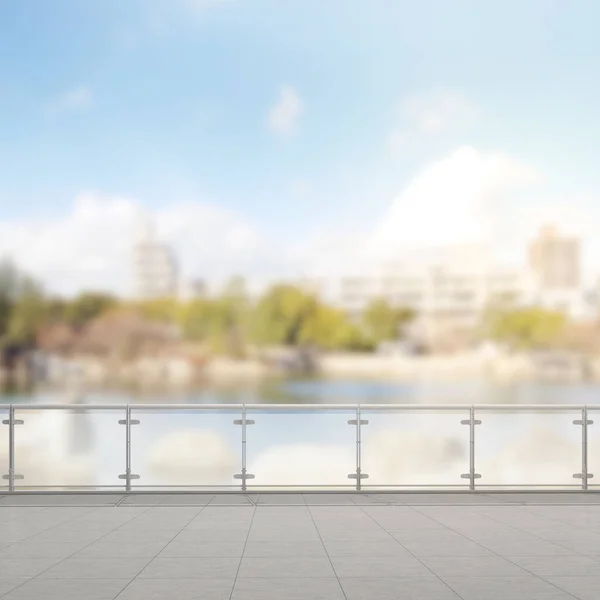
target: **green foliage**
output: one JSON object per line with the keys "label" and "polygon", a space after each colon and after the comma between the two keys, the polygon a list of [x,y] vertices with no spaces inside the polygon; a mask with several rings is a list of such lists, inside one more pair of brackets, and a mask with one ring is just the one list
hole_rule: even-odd
{"label": "green foliage", "polygon": [[87,292],[79,295],[72,301],[64,303],[63,308],[63,318],[66,323],[74,327],[81,327],[112,308],[116,306],[117,302],[116,298],[110,295],[102,293]]}
{"label": "green foliage", "polygon": [[34,344],[38,328],[46,321],[46,306],[43,294],[41,288],[32,280],[24,277],[20,284],[20,288],[10,311],[10,316],[5,333],[5,338],[7,342],[12,344],[29,346]]}
{"label": "green foliage", "polygon": [[367,308],[363,316],[364,329],[375,344],[398,339],[402,334],[402,328],[414,318],[414,311],[407,308],[395,308],[383,299],[376,299]]}
{"label": "green foliage", "polygon": [[520,309],[492,312],[486,319],[486,332],[491,339],[507,344],[514,348],[528,350],[546,348],[553,345],[559,338],[563,332],[567,323],[564,314],[556,311],[551,311],[540,308],[531,307]]}
{"label": "green foliage", "polygon": [[270,289],[259,301],[254,312],[252,322],[252,331],[253,339],[260,344],[282,345],[293,346],[307,340],[302,338],[302,331],[309,319],[314,318],[314,314],[318,307],[317,299],[295,287],[287,285],[277,285]]}

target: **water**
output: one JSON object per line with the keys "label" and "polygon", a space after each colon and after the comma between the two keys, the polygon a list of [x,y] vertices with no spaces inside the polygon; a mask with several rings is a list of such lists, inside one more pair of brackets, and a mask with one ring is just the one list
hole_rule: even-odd
{"label": "water", "polygon": [[[142,402],[165,403],[233,404],[253,404],[257,403],[280,404],[415,404],[600,404],[600,384],[566,384],[531,382],[500,383],[485,381],[448,382],[416,381],[410,382],[316,379],[275,379],[258,384],[248,383],[217,387],[206,387],[192,391],[143,393],[122,391],[87,392],[81,395],[87,403],[101,403],[122,404]],[[26,393],[0,394],[0,404],[15,403],[55,403],[70,402],[74,394],[64,391],[34,391]]]}

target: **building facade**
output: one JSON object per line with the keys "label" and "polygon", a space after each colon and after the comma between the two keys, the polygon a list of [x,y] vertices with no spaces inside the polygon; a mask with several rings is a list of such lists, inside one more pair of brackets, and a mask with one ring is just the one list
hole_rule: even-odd
{"label": "building facade", "polygon": [[172,297],[176,296],[178,292],[178,282],[177,263],[173,252],[171,248],[157,240],[151,228],[147,227],[134,246],[133,253],[133,278],[134,294],[136,298],[143,300]]}
{"label": "building facade", "polygon": [[578,290],[581,285],[581,252],[579,239],[560,235],[556,228],[547,226],[542,229],[536,239],[529,246],[529,266],[536,280],[537,286],[541,292],[565,292]]}

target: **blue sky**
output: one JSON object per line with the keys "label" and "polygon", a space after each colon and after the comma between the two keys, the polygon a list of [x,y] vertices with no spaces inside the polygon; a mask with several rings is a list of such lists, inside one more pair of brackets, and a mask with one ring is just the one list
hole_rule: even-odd
{"label": "blue sky", "polygon": [[[600,43],[596,35],[600,5],[592,0],[528,0],[496,2],[469,0],[406,2],[399,0],[52,0],[0,1],[0,210],[0,251],[21,255],[26,266],[50,281],[61,271],[61,287],[94,283],[59,262],[43,265],[25,249],[27,235],[42,229],[47,240],[77,213],[77,197],[94,195],[97,207],[123,198],[154,211],[172,212],[180,205],[200,205],[225,213],[224,222],[254,229],[262,247],[252,256],[258,261],[284,245],[291,255],[300,257],[315,236],[346,237],[380,225],[418,175],[466,145],[483,155],[498,153],[539,173],[538,184],[503,195],[502,202],[517,207],[552,204],[570,209],[573,221],[589,223],[596,218],[600,173],[596,166],[599,143]],[[187,259],[189,272],[204,271],[207,259]],[[238,254],[219,268],[235,269]],[[188,247],[189,256],[202,254],[202,247]]]}

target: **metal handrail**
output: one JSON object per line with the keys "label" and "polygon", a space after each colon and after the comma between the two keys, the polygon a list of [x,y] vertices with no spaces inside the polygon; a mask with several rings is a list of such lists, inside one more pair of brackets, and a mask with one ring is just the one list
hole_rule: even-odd
{"label": "metal handrail", "polygon": [[[362,457],[362,430],[370,423],[365,417],[372,412],[421,412],[434,411],[446,413],[466,413],[460,423],[468,426],[469,458],[469,471],[459,476],[468,481],[468,489],[474,492],[477,488],[476,482],[483,476],[476,471],[476,427],[483,422],[476,418],[477,413],[510,412],[514,413],[565,412],[577,413],[578,417],[573,424],[581,427],[581,470],[572,477],[581,480],[580,489],[586,492],[589,488],[589,480],[594,477],[588,470],[588,427],[594,423],[588,416],[590,412],[600,411],[600,405],[562,404],[397,404],[199,404],[195,403],[173,404],[91,404],[81,402],[56,404],[18,404],[0,405],[0,414],[7,414],[9,418],[1,422],[9,427],[8,444],[8,474],[2,474],[2,478],[8,481],[8,493],[18,491],[15,483],[24,477],[15,471],[15,447],[16,427],[25,423],[23,419],[15,416],[24,412],[65,411],[75,412],[116,411],[121,412],[119,424],[125,427],[123,441],[125,448],[124,472],[118,476],[124,483],[122,489],[127,493],[132,492],[132,482],[140,477],[132,471],[132,427],[141,423],[131,416],[140,412],[201,412],[213,411],[233,413],[242,417],[234,419],[233,424],[241,427],[241,471],[233,475],[234,479],[241,480],[239,490],[245,493],[248,489],[248,482],[256,476],[248,472],[246,452],[247,448],[247,427],[255,422],[248,416],[260,413],[316,413],[335,412],[348,413],[351,417],[347,424],[356,428],[355,439],[356,459],[355,472],[348,474],[348,478],[354,480],[353,488],[360,492],[365,486],[363,481],[370,476],[363,472]],[[20,490],[31,489],[26,485],[19,486]],[[479,485],[480,489],[489,488],[487,484]],[[273,484],[262,486],[266,488],[277,487]],[[427,486],[439,488],[442,484]],[[173,490],[184,486],[171,486]],[[412,484],[400,487],[413,488]],[[309,484],[306,489],[317,487]],[[381,489],[392,487],[386,484]]]}
{"label": "metal handrail", "polygon": [[517,412],[536,411],[557,411],[576,410],[600,411],[600,405],[562,404],[549,405],[545,404],[425,404],[398,403],[394,404],[365,404],[361,403],[349,404],[242,404],[171,404],[146,404],[142,403],[122,404],[88,404],[84,403],[64,404],[17,404],[0,405],[0,411],[13,409],[20,410],[125,410],[129,407],[133,410],[217,410],[226,411],[259,410],[276,412],[289,410],[324,411],[338,410],[343,411],[354,411],[358,408],[368,411],[411,410],[467,411],[472,410],[492,412],[497,411],[513,411]]}

